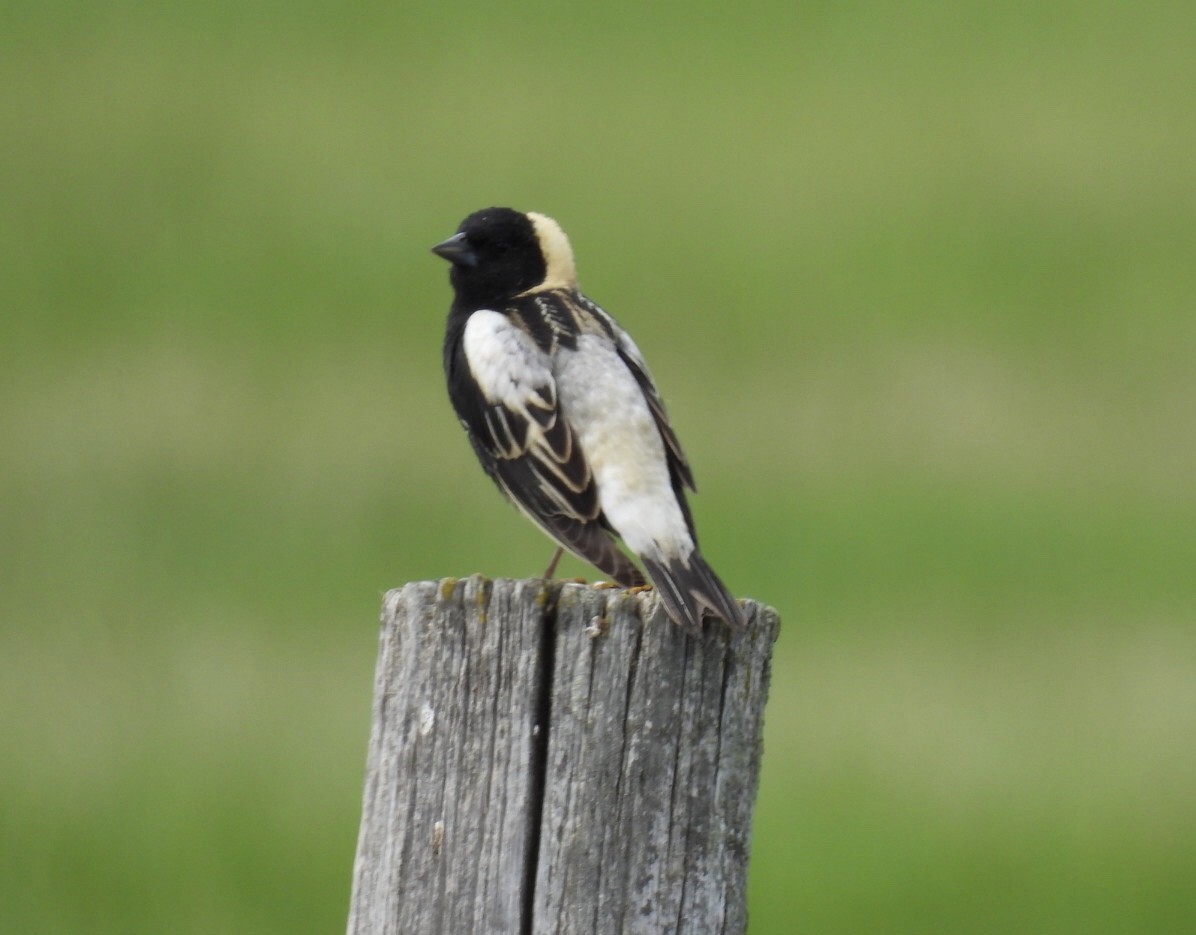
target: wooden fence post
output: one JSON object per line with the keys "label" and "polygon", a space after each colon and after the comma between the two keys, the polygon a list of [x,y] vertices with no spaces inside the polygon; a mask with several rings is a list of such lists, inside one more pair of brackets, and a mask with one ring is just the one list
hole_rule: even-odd
{"label": "wooden fence post", "polygon": [[361,824],[348,925],[350,935],[742,935],[746,926],[746,875],[771,650],[780,622],[774,610],[746,600],[747,629],[735,632],[713,621],[696,637],[670,623],[652,592],[637,594],[570,583],[474,578],[411,583],[385,596]]}

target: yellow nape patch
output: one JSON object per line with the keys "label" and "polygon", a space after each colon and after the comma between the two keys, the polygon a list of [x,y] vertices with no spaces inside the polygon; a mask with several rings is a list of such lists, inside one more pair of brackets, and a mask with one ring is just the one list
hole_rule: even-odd
{"label": "yellow nape patch", "polygon": [[569,241],[563,230],[555,220],[543,214],[528,212],[527,216],[533,224],[546,265],[546,274],[544,282],[531,291],[544,291],[563,288],[576,288],[577,282],[573,252]]}

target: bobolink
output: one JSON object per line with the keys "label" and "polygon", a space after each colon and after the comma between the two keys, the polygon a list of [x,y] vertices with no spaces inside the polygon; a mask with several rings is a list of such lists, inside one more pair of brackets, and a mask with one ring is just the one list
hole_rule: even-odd
{"label": "bobolink", "polygon": [[692,474],[644,360],[630,336],[608,314],[578,291],[572,249],[561,227],[547,216],[495,207],[476,212],[462,222],[456,234],[432,249],[451,264],[450,280],[455,294],[448,319],[443,358],[451,401],[483,467],[510,500],[557,543],[597,567],[626,588],[645,584],[641,573],[616,545],[612,533],[640,558],[672,619],[679,624],[700,629],[703,609],[735,626],[744,623],[741,610],[700,553],[684,488],[695,489]]}

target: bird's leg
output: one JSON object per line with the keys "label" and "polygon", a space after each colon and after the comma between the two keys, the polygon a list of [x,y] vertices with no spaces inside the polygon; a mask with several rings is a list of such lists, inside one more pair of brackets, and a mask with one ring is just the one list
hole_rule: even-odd
{"label": "bird's leg", "polygon": [[563,547],[558,546],[555,551],[551,560],[543,576],[544,580],[552,580],[555,574],[556,569],[563,552]]}

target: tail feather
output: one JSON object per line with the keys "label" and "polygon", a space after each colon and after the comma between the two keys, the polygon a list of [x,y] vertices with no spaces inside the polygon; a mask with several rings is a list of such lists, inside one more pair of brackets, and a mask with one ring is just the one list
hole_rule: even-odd
{"label": "tail feather", "polygon": [[715,573],[696,550],[685,560],[674,560],[662,563],[643,556],[642,561],[659,593],[669,617],[679,625],[697,630],[701,628],[704,610],[721,619],[731,627],[745,626],[743,611]]}

